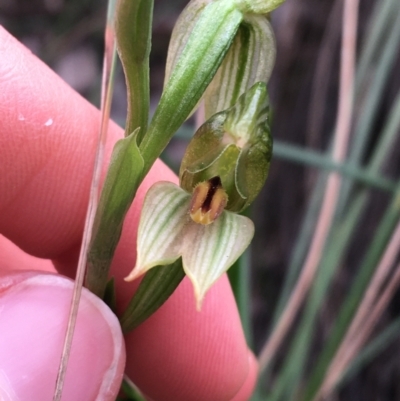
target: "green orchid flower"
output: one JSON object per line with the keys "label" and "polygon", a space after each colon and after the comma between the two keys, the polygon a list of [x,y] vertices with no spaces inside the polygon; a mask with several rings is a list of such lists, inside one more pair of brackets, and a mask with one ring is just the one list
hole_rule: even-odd
{"label": "green orchid flower", "polygon": [[181,256],[183,268],[193,285],[198,310],[207,291],[230,266],[235,262],[248,246],[254,234],[254,226],[251,220],[236,213],[242,210],[252,202],[262,188],[268,173],[272,149],[272,141],[268,124],[269,104],[265,83],[257,83],[242,95],[232,108],[214,115],[198,130],[189,144],[181,165],[180,178],[180,187],[174,184],[164,182],[155,184],[148,192],[145,199],[138,231],[136,266],[126,280],[131,281],[144,274],[153,267],[172,264]]}
{"label": "green orchid flower", "polygon": [[235,262],[248,246],[254,234],[254,226],[251,220],[243,216],[223,210],[226,196],[217,177],[212,180],[199,184],[191,195],[171,182],[159,182],[151,187],[145,198],[138,230],[136,266],[125,280],[130,281],[142,275],[155,266],[171,264],[182,256],[183,269],[193,285],[198,310],[200,310],[202,302],[207,291],[221,276]]}
{"label": "green orchid flower", "polygon": [[272,150],[272,139],[269,124],[269,100],[266,85],[259,81],[243,94],[237,101],[234,106],[213,116],[198,129],[188,146],[182,161],[180,171],[180,177],[181,187],[190,192],[198,183],[206,181],[216,176],[220,177],[223,187],[227,193],[228,199],[226,209],[235,212],[241,212],[251,204],[262,188],[268,175]]}

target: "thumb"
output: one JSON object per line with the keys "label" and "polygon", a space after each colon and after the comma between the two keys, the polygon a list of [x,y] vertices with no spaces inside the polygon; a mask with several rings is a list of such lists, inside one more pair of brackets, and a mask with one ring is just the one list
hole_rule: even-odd
{"label": "thumb", "polygon": [[[6,275],[3,269],[0,278],[0,398],[3,401],[26,400],[35,401],[52,400],[67,324],[73,285],[73,281],[54,274],[27,272],[21,272]],[[74,337],[64,385],[62,401],[89,400],[115,400],[122,380],[125,362],[125,351],[122,333],[117,319],[103,302],[84,288],[82,295]]]}

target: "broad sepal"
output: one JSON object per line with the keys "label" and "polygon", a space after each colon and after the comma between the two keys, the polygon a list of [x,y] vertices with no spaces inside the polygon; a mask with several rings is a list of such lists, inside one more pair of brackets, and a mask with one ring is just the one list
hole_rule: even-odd
{"label": "broad sepal", "polygon": [[207,291],[230,266],[235,262],[248,246],[254,234],[254,226],[249,218],[225,211],[211,224],[205,225],[194,222],[191,218],[189,212],[191,196],[176,185],[168,182],[159,182],[152,186],[146,196],[142,211],[139,227],[137,245],[137,259],[136,266],[126,280],[130,281],[140,276],[156,265],[167,265],[182,257],[183,268],[193,285],[198,309],[200,309],[202,301]]}

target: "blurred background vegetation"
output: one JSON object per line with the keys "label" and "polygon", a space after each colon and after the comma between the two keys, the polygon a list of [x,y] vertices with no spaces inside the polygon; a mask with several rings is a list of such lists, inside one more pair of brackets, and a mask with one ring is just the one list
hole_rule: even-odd
{"label": "blurred background vegetation", "polygon": [[[332,168],[326,155],[334,131],[337,108],[342,10],[343,2],[339,0],[288,0],[271,15],[277,42],[277,62],[269,85],[273,114],[272,131],[276,146],[267,185],[249,212],[256,225],[256,236],[250,252],[235,268],[232,277],[248,340],[256,354],[260,351],[299,272],[317,217],[327,171]],[[347,196],[343,194],[321,263],[331,274],[319,300],[317,311],[310,315],[306,306],[291,329],[289,337],[276,355],[275,362],[260,379],[261,385],[256,400],[306,400],[309,378],[330,335],[342,304],[359,279],[358,273],[366,259],[398,184],[400,168],[399,123],[395,118],[400,112],[400,106],[395,109],[400,87],[400,31],[400,8],[397,0],[361,0],[359,10],[358,48],[357,59],[368,57],[364,65],[358,64],[357,87],[349,159],[354,168],[366,172],[390,120],[394,132],[379,164],[379,176],[373,184],[367,180],[353,180],[354,175],[345,174],[345,185],[349,185]],[[107,4],[105,0],[0,0],[0,23],[93,104],[99,104],[103,52],[103,34]],[[352,376],[333,392],[329,399],[350,401],[400,400],[400,329],[399,320],[400,297],[395,294],[377,323],[371,338],[382,339],[360,363]],[[151,86],[153,108],[161,95],[168,42],[175,21],[187,0],[156,1],[151,59]],[[176,170],[184,150],[188,133],[192,132],[193,122],[189,121],[163,155],[165,161]],[[119,124],[124,125],[126,110],[126,99],[124,78],[120,67],[116,79],[112,116]],[[305,345],[295,345],[298,333],[306,333],[303,319],[309,315],[312,328]],[[336,238],[341,233],[340,228],[352,220],[351,233],[341,248]],[[375,252],[376,266],[398,218],[394,212],[385,243]],[[354,203],[360,195],[365,197],[355,216]],[[365,56],[367,43],[373,43],[370,57]],[[284,375],[289,365],[298,372]]]}

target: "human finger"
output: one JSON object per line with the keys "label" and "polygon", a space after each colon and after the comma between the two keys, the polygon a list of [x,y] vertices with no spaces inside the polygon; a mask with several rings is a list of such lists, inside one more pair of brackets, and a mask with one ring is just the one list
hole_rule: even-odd
{"label": "human finger", "polygon": [[[0,399],[4,401],[25,400],[35,401],[52,400],[54,393],[56,379],[67,325],[73,282],[59,275],[33,272],[6,273],[3,268],[0,278],[0,328]],[[101,300],[84,288],[82,296],[63,391],[63,401],[94,400],[114,401],[118,393],[124,370],[125,356],[124,341],[118,321],[115,316]]]}
{"label": "human finger", "polygon": [[[40,256],[51,257],[64,272],[70,272],[76,267],[76,255],[81,237],[90,181],[95,140],[97,136],[99,116],[97,111],[74,92],[12,38],[0,30],[0,94],[3,98],[5,108],[0,109],[0,114],[3,119],[0,136],[0,161],[5,156],[5,177],[0,183],[1,191],[0,208],[7,216],[0,224],[0,230],[25,250]],[[223,277],[208,294],[201,313],[196,312],[191,285],[185,280],[165,305],[144,324],[126,337],[128,353],[127,373],[152,398],[158,401],[174,399],[179,400],[229,400],[240,390],[249,374],[250,367],[246,345],[234,299],[227,278]],[[122,280],[134,266],[138,217],[143,196],[150,185],[159,180],[177,180],[162,163],[156,163],[140,189],[127,218],[112,268],[112,273],[116,278],[119,309],[123,309],[137,284],[127,284]],[[108,161],[112,146],[123,132],[111,123],[106,156]]]}

